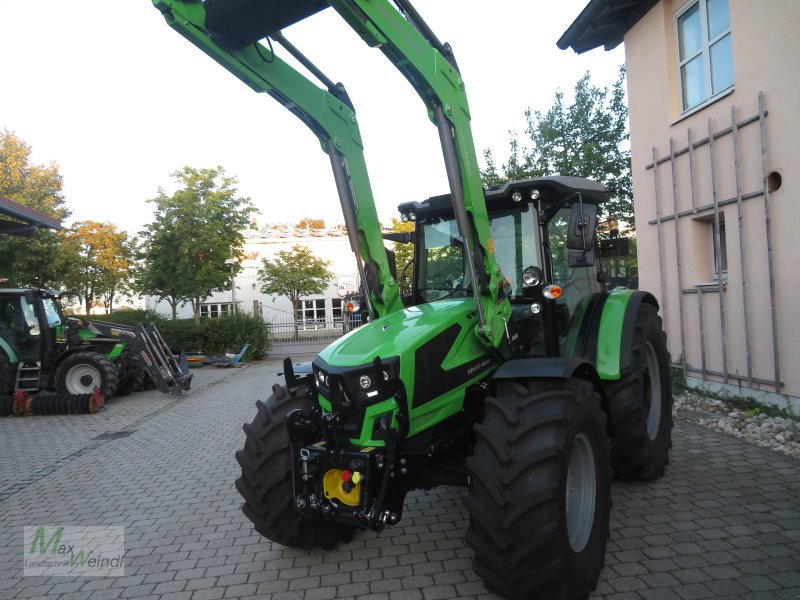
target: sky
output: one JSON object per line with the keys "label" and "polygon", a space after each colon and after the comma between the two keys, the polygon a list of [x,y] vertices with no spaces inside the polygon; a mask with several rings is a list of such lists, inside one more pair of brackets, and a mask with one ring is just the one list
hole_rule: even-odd
{"label": "sky", "polygon": [[[78,220],[109,221],[134,234],[152,219],[152,205],[146,202],[157,195],[159,186],[169,193],[175,189],[170,174],[185,165],[200,168],[222,166],[237,179],[239,194],[250,198],[260,212],[258,223],[296,223],[304,217],[324,218],[329,226],[342,221],[329,161],[312,132],[268,95],[257,94],[167,26],[149,0],[90,1],[86,0],[0,0],[0,77],[0,127],[14,132],[32,147],[32,161],[38,164],[57,163],[64,180],[65,201],[73,213],[67,223]],[[414,5],[442,41],[452,45],[467,88],[476,150],[492,149],[499,165],[508,157],[509,130],[524,133],[526,108],[547,111],[558,88],[568,96],[578,79],[589,70],[595,86],[611,86],[624,59],[622,47],[609,52],[598,49],[582,55],[557,49],[556,42],[589,0],[493,0],[415,0]],[[369,48],[331,9],[283,31],[287,38],[317,64],[331,79],[344,83],[357,111],[379,217],[385,221],[396,216],[397,204],[447,192],[447,183],[437,134],[417,93],[378,50]]]}

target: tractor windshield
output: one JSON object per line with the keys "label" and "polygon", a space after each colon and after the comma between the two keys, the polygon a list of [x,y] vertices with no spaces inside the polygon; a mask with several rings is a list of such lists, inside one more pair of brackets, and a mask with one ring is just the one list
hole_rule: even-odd
{"label": "tractor windshield", "polygon": [[[463,297],[472,294],[472,288],[465,262],[463,245],[454,219],[433,219],[423,225],[423,238],[421,249],[419,291],[424,301],[429,301],[453,297]],[[497,211],[490,216],[490,228],[497,262],[506,280],[506,293],[511,300],[523,298],[522,270],[530,266],[541,266],[539,231],[535,211],[528,203],[512,209]]]}
{"label": "tractor windshield", "polygon": [[523,290],[522,273],[525,268],[532,266],[541,266],[539,231],[535,213],[530,204],[525,204],[512,210],[494,211],[490,216],[491,237],[494,244],[495,258],[506,280],[506,295],[512,300],[523,298]]}
{"label": "tractor windshield", "polygon": [[423,231],[422,255],[420,261],[419,292],[425,302],[457,296],[463,297],[471,294],[471,284],[465,265],[463,242],[459,236],[456,221],[436,219],[424,224]]}

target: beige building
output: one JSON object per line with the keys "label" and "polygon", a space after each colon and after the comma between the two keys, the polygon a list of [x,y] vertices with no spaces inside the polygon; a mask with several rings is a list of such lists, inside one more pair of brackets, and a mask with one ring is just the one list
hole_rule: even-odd
{"label": "beige building", "polygon": [[796,178],[800,172],[800,70],[800,2],[796,0],[591,0],[559,41],[559,46],[582,52],[598,47],[612,48],[624,41],[628,79],[633,179],[638,246],[640,286],[658,295],[673,360],[684,363],[689,383],[762,399],[800,412],[800,322],[796,311],[800,296],[800,202]]}

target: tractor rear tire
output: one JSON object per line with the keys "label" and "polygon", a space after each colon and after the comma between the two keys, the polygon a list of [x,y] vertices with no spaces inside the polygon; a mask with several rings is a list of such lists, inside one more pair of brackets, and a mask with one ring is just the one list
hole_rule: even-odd
{"label": "tractor rear tire", "polygon": [[292,397],[283,386],[274,385],[272,394],[265,402],[257,401],[257,414],[252,422],[243,426],[246,437],[244,448],[236,452],[236,459],[242,469],[242,475],[234,483],[244,500],[241,509],[261,535],[284,546],[306,548],[318,546],[328,550],[336,547],[338,543],[351,541],[355,528],[340,524],[301,517],[294,507],[292,460],[285,418],[290,411],[300,409],[308,414],[314,405],[314,399],[308,396],[308,386],[300,386]]}
{"label": "tractor rear tire", "polygon": [[79,352],[66,357],[57,368],[55,376],[57,389],[60,393],[69,394],[88,394],[93,392],[95,388],[99,389],[105,400],[109,400],[114,394],[118,385],[118,374],[116,366],[104,355],[93,352]]}
{"label": "tractor rear tire", "polygon": [[0,396],[6,396],[11,395],[15,385],[12,374],[9,358],[3,349],[0,349]]}
{"label": "tractor rear tire", "polygon": [[484,420],[475,426],[476,441],[473,455],[466,461],[471,475],[466,504],[470,519],[466,540],[475,553],[473,567],[489,590],[511,599],[576,600],[586,598],[596,586],[603,565],[609,532],[610,496],[610,469],[605,416],[601,409],[600,397],[589,383],[576,379],[558,380],[548,379],[526,382],[502,382],[498,384],[497,396],[488,398]]}
{"label": "tractor rear tire", "polygon": [[611,436],[611,462],[615,477],[626,480],[653,481],[663,476],[668,461],[673,423],[672,411],[673,405],[669,359],[661,320],[655,307],[649,304],[642,304],[636,317],[631,364],[621,375],[621,379],[607,385],[607,391]]}

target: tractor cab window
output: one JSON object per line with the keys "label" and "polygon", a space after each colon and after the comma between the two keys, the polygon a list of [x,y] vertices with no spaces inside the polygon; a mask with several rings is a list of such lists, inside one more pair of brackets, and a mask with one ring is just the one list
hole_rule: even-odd
{"label": "tractor cab window", "polygon": [[512,301],[523,298],[523,290],[522,273],[525,268],[532,266],[541,266],[539,234],[536,211],[527,203],[514,210],[499,211],[491,214],[490,230],[494,246],[495,258],[506,281],[506,293]]}
{"label": "tractor cab window", "polygon": [[34,336],[39,336],[41,333],[38,319],[36,315],[35,308],[33,304],[28,303],[26,299],[24,297],[20,298],[22,307],[22,311],[25,321],[25,325],[29,332],[29,335]]}
{"label": "tractor cab window", "polygon": [[62,319],[58,307],[53,298],[45,298],[43,301],[45,315],[48,327],[53,328],[62,324]]}
{"label": "tractor cab window", "polygon": [[561,311],[559,315],[559,333],[562,338],[566,335],[572,316],[583,298],[602,290],[602,286],[597,280],[598,268],[597,264],[592,266],[570,267],[568,258],[567,237],[570,214],[570,209],[562,207],[548,223],[548,248],[552,265],[553,283],[562,288],[563,294],[557,301]]}
{"label": "tractor cab window", "polygon": [[471,294],[471,286],[465,263],[463,243],[459,235],[455,220],[435,220],[424,224],[421,252],[419,284],[418,291],[424,301],[431,301],[453,297],[463,297]]}

